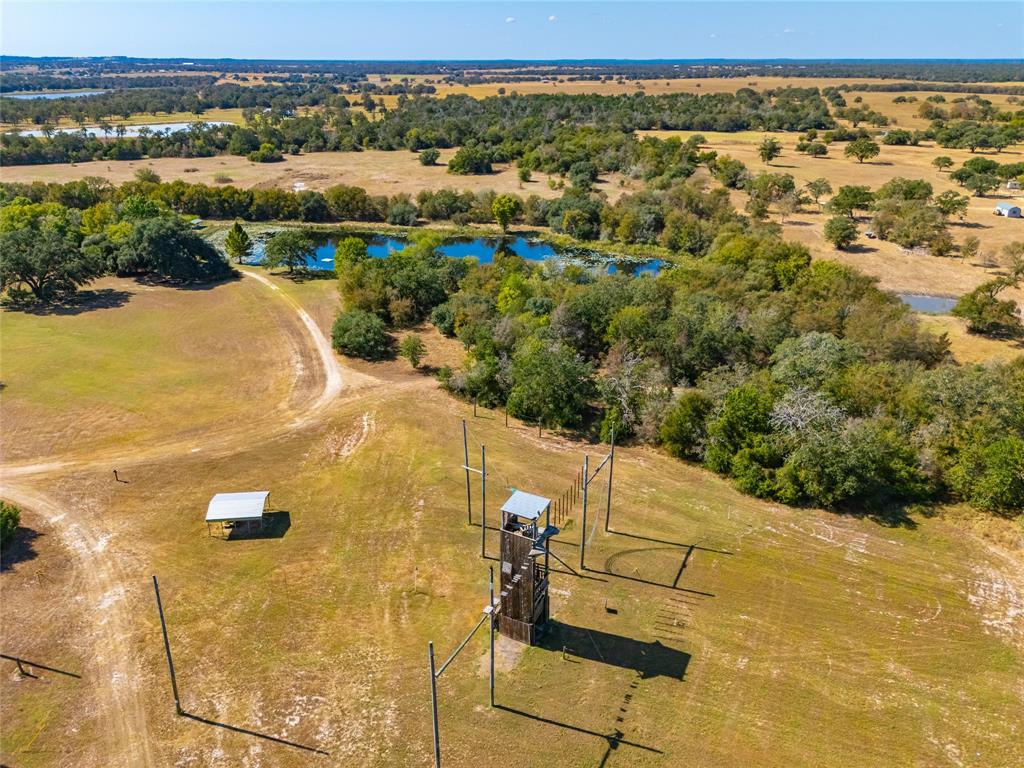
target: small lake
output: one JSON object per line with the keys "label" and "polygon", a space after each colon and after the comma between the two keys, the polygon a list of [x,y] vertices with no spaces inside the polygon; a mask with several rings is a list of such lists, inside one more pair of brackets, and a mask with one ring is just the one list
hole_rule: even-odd
{"label": "small lake", "polygon": [[929,314],[948,314],[957,303],[958,299],[949,297],[923,294],[896,294],[900,299],[916,311]]}
{"label": "small lake", "polygon": [[100,95],[107,92],[102,90],[95,90],[91,91],[61,92],[45,92],[25,93],[11,94],[5,93],[1,95],[5,98],[24,100],[31,100],[42,99],[47,100],[71,98],[85,97],[89,96]]}
{"label": "small lake", "polygon": [[[147,128],[153,133],[172,133],[187,130],[194,122],[198,122],[213,126],[230,124],[225,121],[209,121],[202,120],[191,122],[141,124],[125,126],[124,137],[138,137],[142,128]],[[103,131],[95,126],[87,126],[84,130],[89,136],[104,137]],[[40,137],[44,135],[41,129],[18,131],[21,136],[31,136]],[[77,133],[83,129],[73,128],[61,128],[53,131],[63,133]],[[108,138],[117,138],[116,126],[112,126]]]}
{"label": "small lake", "polygon": [[[661,265],[660,259],[642,262],[609,261],[609,257],[598,254],[586,254],[592,258],[585,258],[581,255],[560,251],[550,244],[520,237],[505,240],[484,238],[450,240],[439,247],[439,251],[446,256],[457,258],[473,257],[483,264],[491,263],[498,252],[502,250],[533,262],[553,260],[578,261],[584,264],[598,259],[609,275],[621,272],[634,275],[646,274],[657,275]],[[385,258],[391,254],[402,250],[409,244],[404,239],[385,236],[366,237],[368,255],[375,258]],[[329,239],[317,247],[315,255],[306,262],[307,269],[334,269],[335,239]],[[250,264],[260,264],[263,259],[263,244],[257,241]]]}

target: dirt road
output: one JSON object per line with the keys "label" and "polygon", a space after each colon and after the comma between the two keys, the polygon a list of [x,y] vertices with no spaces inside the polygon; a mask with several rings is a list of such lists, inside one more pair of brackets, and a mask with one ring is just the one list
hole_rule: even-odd
{"label": "dirt road", "polygon": [[[94,692],[99,719],[110,725],[105,730],[99,764],[148,767],[160,764],[154,755],[149,736],[135,652],[131,640],[134,613],[129,606],[153,599],[142,580],[126,578],[123,556],[107,544],[117,540],[117,531],[110,530],[111,515],[98,515],[83,506],[68,510],[46,491],[63,473],[96,468],[107,472],[109,467],[183,456],[194,451],[194,440],[172,441],[133,447],[130,455],[115,451],[83,457],[71,455],[31,463],[0,465],[0,495],[43,518],[60,536],[61,542],[74,563],[83,592],[78,597],[92,608],[90,679],[97,684]],[[294,312],[305,330],[307,343],[300,362],[304,371],[321,371],[322,389],[315,398],[306,401],[296,409],[269,411],[266,421],[230,424],[208,436],[202,449],[207,455],[223,455],[250,448],[254,429],[265,439],[272,439],[309,425],[320,413],[338,399],[346,388],[357,390],[375,382],[370,376],[342,367],[328,341],[309,313],[264,275],[247,270],[243,274],[267,286],[280,301],[281,310]]]}

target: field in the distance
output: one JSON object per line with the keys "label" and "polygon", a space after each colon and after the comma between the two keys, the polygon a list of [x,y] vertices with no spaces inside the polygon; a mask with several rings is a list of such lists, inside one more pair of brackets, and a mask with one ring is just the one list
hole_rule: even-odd
{"label": "field in the distance", "polygon": [[[11,661],[0,681],[1,761],[16,766],[208,766],[429,765],[431,760],[426,642],[433,639],[442,660],[481,615],[490,561],[479,559],[480,527],[465,524],[460,419],[470,420],[471,457],[487,444],[489,520],[512,486],[554,496],[567,487],[585,452],[598,457],[604,449],[521,426],[451,400],[426,376],[393,362],[341,366],[341,393],[323,408],[306,412],[283,390],[260,397],[268,420],[253,429],[243,397],[224,399],[239,417],[210,444],[142,438],[116,458],[124,484],[111,478],[111,458],[70,443],[4,468],[3,494],[25,505],[23,525],[37,532],[21,558],[3,567],[2,652],[34,661],[36,678],[18,679]],[[1020,625],[1024,576],[1020,560],[941,518],[916,517],[904,527],[764,503],[738,494],[725,481],[649,449],[624,446],[616,455],[613,533],[590,532],[586,574],[553,576],[553,625],[539,648],[499,643],[497,709],[487,708],[485,638],[480,634],[440,680],[442,738],[446,765],[619,765],[1014,766],[1024,761],[1019,715],[1024,666],[1024,634]],[[70,366],[83,387],[119,386],[107,368],[86,363],[109,345],[109,324],[132,319],[148,299],[112,282],[133,295],[125,305],[79,313],[49,331],[56,343],[35,348],[36,366],[3,391],[4,408],[20,406],[55,366]],[[275,290],[248,277],[204,293],[229,315],[259,300],[269,328],[288,326],[301,305],[326,332],[338,296],[330,280],[297,284],[271,277]],[[269,488],[280,538],[226,542],[208,538],[201,518],[212,492]],[[234,382],[258,334],[196,312],[192,368],[227,344],[238,351],[221,378]],[[193,308],[188,293],[157,287],[166,327],[143,326],[127,363],[142,372],[163,361],[165,338]],[[149,578],[159,575],[187,719],[174,716]],[[258,339],[284,360],[297,353],[310,402],[325,379],[310,337],[296,349],[287,334],[259,331]],[[7,441],[31,440],[35,430],[59,431],[76,418],[80,395],[72,390],[37,420],[4,430]],[[137,412],[156,429],[181,408],[154,389],[138,393]],[[554,550],[572,566],[579,562],[579,512],[565,525]],[[450,344],[430,336],[427,365],[451,356]],[[23,336],[48,319],[25,316]],[[166,374],[189,391],[190,372]],[[604,509],[604,490],[595,488],[592,509]],[[79,355],[67,356],[62,339],[73,338]],[[474,481],[475,520],[482,501]]]}
{"label": "field in the distance", "polygon": [[[279,163],[254,163],[241,156],[225,155],[203,158],[165,158],[131,161],[98,161],[74,164],[6,166],[0,168],[0,180],[7,182],[64,182],[88,176],[98,176],[119,184],[132,179],[139,168],[151,168],[165,181],[180,179],[194,183],[217,185],[216,178],[220,173],[231,179],[230,184],[242,187],[274,187],[293,189],[296,183],[302,183],[305,189],[320,190],[339,184],[358,186],[375,195],[392,195],[404,192],[414,196],[422,189],[454,188],[460,190],[492,190],[522,195],[537,194],[544,197],[556,197],[562,192],[548,188],[546,173],[534,173],[531,182],[520,184],[515,166],[495,163],[493,174],[468,176],[448,174],[445,164],[455,150],[442,150],[438,165],[424,167],[413,152],[368,150],[360,152],[326,152],[289,156]],[[620,193],[619,176],[613,174],[599,187],[615,197]]]}

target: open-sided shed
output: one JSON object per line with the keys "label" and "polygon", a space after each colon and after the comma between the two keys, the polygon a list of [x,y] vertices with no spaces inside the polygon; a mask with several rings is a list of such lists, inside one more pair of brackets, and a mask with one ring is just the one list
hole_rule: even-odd
{"label": "open-sided shed", "polygon": [[220,535],[225,538],[229,537],[233,531],[239,530],[247,533],[262,531],[264,514],[269,491],[253,491],[255,492],[219,493],[213,496],[209,503],[206,516],[209,534],[211,535],[215,524]]}

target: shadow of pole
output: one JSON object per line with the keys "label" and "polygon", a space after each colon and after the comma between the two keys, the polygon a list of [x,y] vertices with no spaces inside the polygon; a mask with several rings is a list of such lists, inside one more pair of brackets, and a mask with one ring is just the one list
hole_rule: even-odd
{"label": "shadow of pole", "polygon": [[234,732],[259,738],[286,746],[299,749],[320,755],[327,756],[331,754],[320,749],[288,740],[278,737],[244,728],[223,723],[184,711],[181,716],[197,722],[225,729]]}
{"label": "shadow of pole", "polygon": [[[56,673],[81,680],[81,675],[70,672],[45,665],[19,657],[4,654],[0,654],[0,658],[13,661],[19,665],[26,664],[32,667]],[[28,676],[36,677],[33,674]]]}
{"label": "shadow of pole", "polygon": [[[621,745],[631,747],[656,754],[664,754],[662,750],[646,745],[624,739],[622,731],[616,730],[611,734],[607,734],[522,711],[511,707],[496,703],[493,708],[532,720],[605,740],[610,751],[616,749]],[[607,760],[607,752],[604,759]]]}

